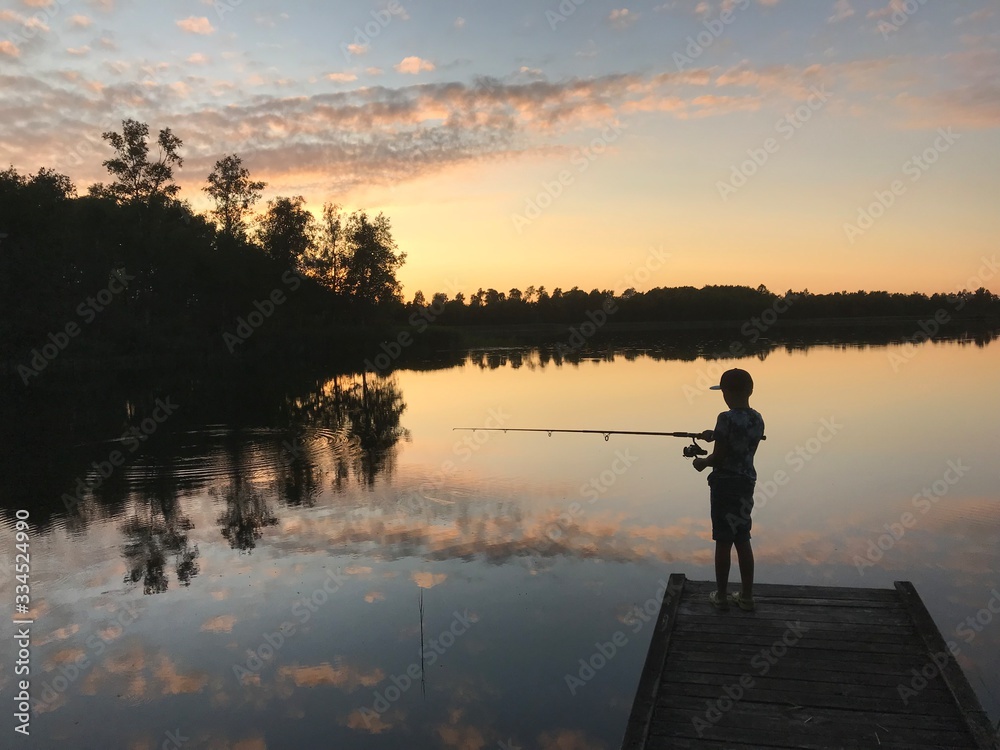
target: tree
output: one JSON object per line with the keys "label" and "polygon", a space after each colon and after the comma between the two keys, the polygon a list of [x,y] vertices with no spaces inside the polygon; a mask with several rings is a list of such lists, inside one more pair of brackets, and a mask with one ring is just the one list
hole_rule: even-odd
{"label": "tree", "polygon": [[244,218],[261,196],[260,192],[267,183],[250,180],[250,172],[243,166],[239,156],[232,154],[224,157],[216,162],[214,169],[207,178],[208,186],[203,188],[215,201],[216,208],[211,212],[218,220],[222,234],[232,239],[242,241],[246,236],[246,226]]}
{"label": "tree", "polygon": [[258,240],[267,254],[275,260],[291,268],[298,266],[314,246],[315,220],[313,216],[305,207],[305,200],[301,195],[290,198],[278,197],[268,202],[268,207],[258,226]]}
{"label": "tree", "polygon": [[345,267],[344,257],[345,253],[344,219],[339,204],[327,203],[323,207],[323,211],[311,252],[307,254],[303,264],[306,270],[318,280],[333,291],[339,293],[342,289]]}
{"label": "tree", "polygon": [[120,203],[135,202],[149,204],[156,198],[173,198],[179,191],[179,186],[171,183],[173,176],[173,165],[183,166],[183,161],[176,151],[182,146],[182,141],[171,133],[169,128],[159,131],[157,142],[160,151],[156,162],[150,162],[147,140],[149,133],[148,125],[132,119],[122,121],[123,133],[105,132],[101,137],[115,149],[115,157],[102,163],[114,180],[111,185],[100,187]]}
{"label": "tree", "polygon": [[392,236],[390,221],[381,213],[371,221],[363,210],[350,215],[346,230],[347,257],[344,278],[344,289],[354,300],[371,305],[383,305],[400,299],[401,286],[395,274],[405,261],[406,253],[399,252]]}

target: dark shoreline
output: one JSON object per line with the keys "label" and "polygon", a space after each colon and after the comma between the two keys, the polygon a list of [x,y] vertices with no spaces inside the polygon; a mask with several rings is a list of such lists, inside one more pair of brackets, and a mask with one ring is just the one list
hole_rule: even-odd
{"label": "dark shoreline", "polygon": [[[1000,317],[952,317],[939,326],[927,316],[881,316],[877,317],[781,319],[769,326],[742,320],[656,321],[633,322],[609,320],[599,327],[587,320],[570,323],[540,323],[464,325],[429,324],[420,328],[410,325],[303,331],[280,340],[249,341],[246,349],[230,354],[220,336],[217,346],[166,341],[150,351],[105,356],[92,351],[74,355],[71,349],[52,360],[41,373],[24,387],[18,367],[29,363],[32,355],[0,363],[2,379],[29,391],[37,383],[85,375],[137,375],[143,372],[184,369],[207,376],[228,376],[275,368],[291,369],[336,366],[340,368],[378,370],[417,366],[421,368],[452,364],[450,355],[474,349],[551,346],[564,355],[613,344],[630,345],[630,339],[649,336],[668,343],[700,345],[725,339],[731,344],[742,343],[741,356],[767,345],[818,345],[858,338],[858,342],[879,345],[909,341],[985,338],[990,341],[1000,330]],[[377,358],[397,342],[404,342],[388,367],[372,367]],[[723,356],[732,356],[732,352],[720,351]]]}

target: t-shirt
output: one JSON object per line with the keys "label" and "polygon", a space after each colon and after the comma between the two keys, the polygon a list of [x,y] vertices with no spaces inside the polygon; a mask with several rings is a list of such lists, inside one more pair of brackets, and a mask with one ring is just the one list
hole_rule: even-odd
{"label": "t-shirt", "polygon": [[764,433],[764,423],[760,414],[751,408],[729,410],[719,414],[714,432],[715,442],[724,441],[728,448],[724,461],[713,468],[708,480],[726,478],[741,478],[756,482],[757,476],[753,460],[758,445]]}

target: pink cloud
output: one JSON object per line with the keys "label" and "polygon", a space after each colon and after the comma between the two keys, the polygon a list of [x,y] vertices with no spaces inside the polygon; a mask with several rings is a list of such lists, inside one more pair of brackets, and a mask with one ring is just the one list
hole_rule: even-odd
{"label": "pink cloud", "polygon": [[620,29],[626,28],[638,20],[638,14],[626,8],[619,8],[611,11],[608,17],[608,22],[613,26]]}
{"label": "pink cloud", "polygon": [[400,73],[415,75],[422,72],[435,70],[435,65],[431,62],[416,56],[410,56],[405,58],[395,66],[395,70]]}
{"label": "pink cloud", "polygon": [[198,17],[193,16],[177,21],[176,24],[179,28],[186,32],[201,35],[209,35],[214,33],[215,29],[211,24],[207,17]]}

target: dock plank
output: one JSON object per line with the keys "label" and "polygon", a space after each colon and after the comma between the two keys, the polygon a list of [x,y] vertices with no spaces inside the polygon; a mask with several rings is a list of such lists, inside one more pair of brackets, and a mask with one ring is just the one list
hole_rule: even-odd
{"label": "dock plank", "polygon": [[867,589],[823,586],[759,585],[755,587],[756,612],[716,611],[707,598],[715,583],[689,580],[676,573],[670,578],[621,748],[629,750],[657,750],[661,748],[970,748],[1000,750],[985,713],[911,584],[897,581],[894,589]]}

